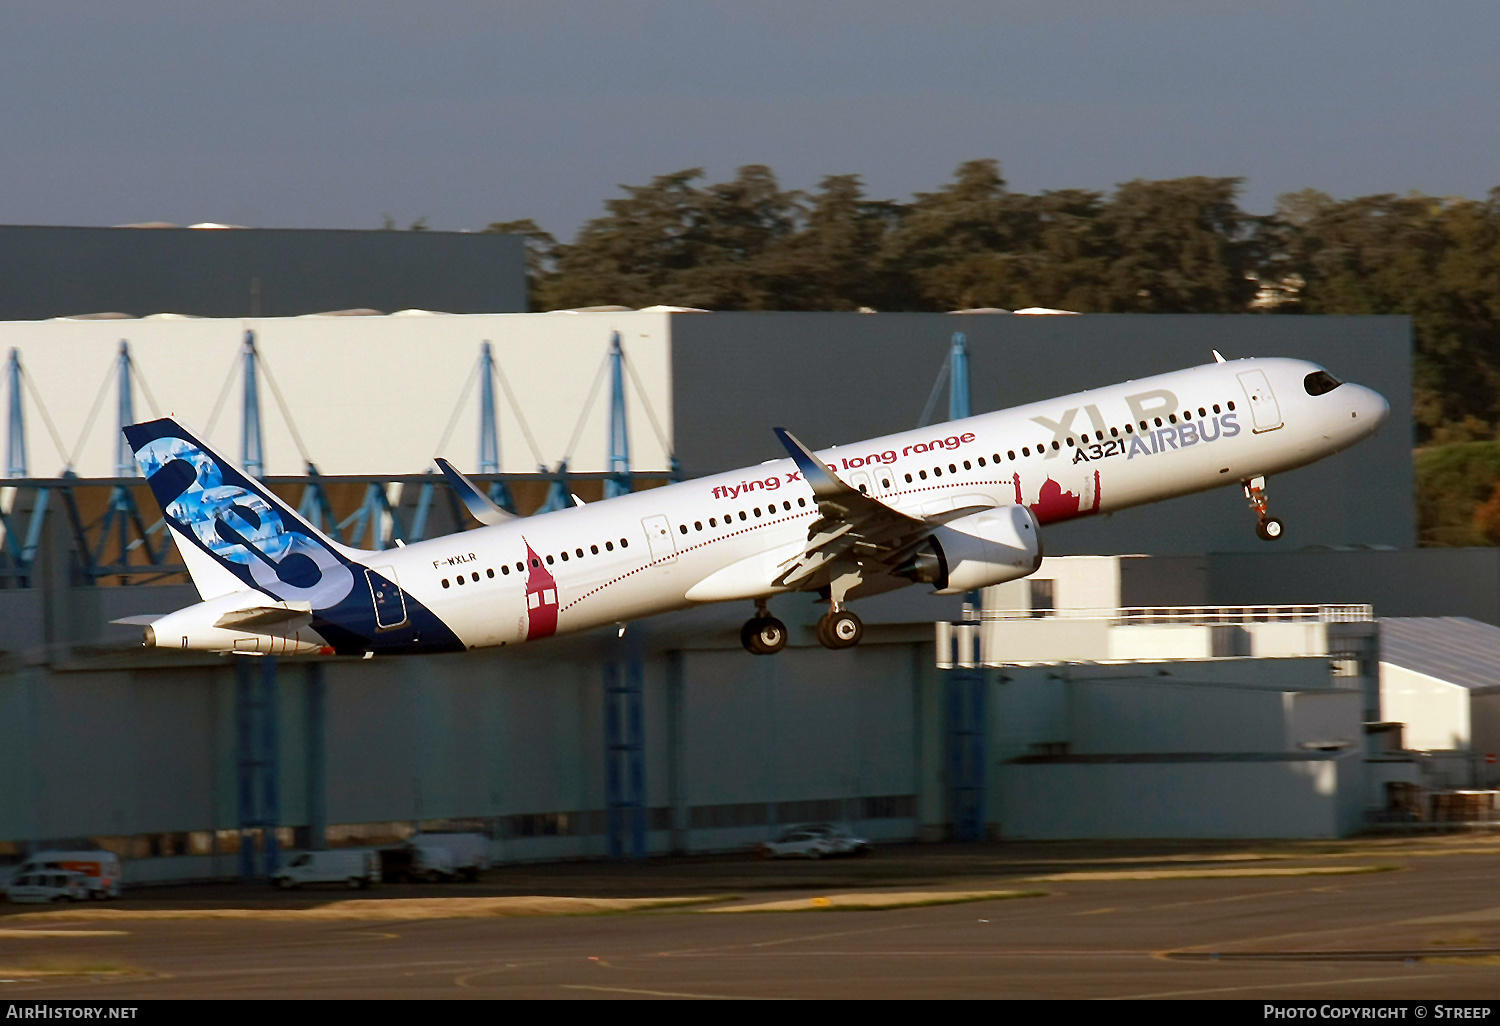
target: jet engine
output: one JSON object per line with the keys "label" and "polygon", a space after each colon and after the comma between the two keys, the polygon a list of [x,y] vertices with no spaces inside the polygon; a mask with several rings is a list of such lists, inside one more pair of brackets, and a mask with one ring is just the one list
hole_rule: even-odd
{"label": "jet engine", "polygon": [[1031,511],[1023,506],[1007,506],[984,511],[954,520],[936,529],[921,549],[894,573],[912,580],[934,585],[936,594],[957,594],[1026,577],[1037,570],[1043,560],[1039,525]]}

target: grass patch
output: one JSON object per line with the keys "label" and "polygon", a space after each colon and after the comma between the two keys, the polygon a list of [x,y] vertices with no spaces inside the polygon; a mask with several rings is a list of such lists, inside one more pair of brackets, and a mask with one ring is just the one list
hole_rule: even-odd
{"label": "grass patch", "polygon": [[595,898],[548,896],[386,899],[356,899],[299,909],[273,908],[93,909],[19,914],[12,919],[86,921],[179,920],[358,921],[382,921],[610,914],[665,909],[732,900],[732,895],[694,897],[644,898]]}
{"label": "grass patch", "polygon": [[143,971],[135,967],[118,963],[78,960],[41,960],[29,962],[21,967],[0,967],[0,978],[26,978],[72,976],[117,976],[146,975]]}
{"label": "grass patch", "polygon": [[999,891],[943,892],[883,892],[851,893],[703,909],[704,913],[863,911],[877,911],[1045,896],[1047,892],[1005,890]]}
{"label": "grass patch", "polygon": [[1296,877],[1350,875],[1396,871],[1402,867],[1392,865],[1285,867],[1264,866],[1223,868],[1080,871],[1060,873],[1028,878],[1032,882],[1122,881],[1274,877]]}

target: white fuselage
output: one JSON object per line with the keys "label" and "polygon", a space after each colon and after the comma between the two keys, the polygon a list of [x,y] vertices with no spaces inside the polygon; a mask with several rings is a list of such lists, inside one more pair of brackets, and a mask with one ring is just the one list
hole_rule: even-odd
{"label": "white fuselage", "polygon": [[[1025,503],[1043,524],[1152,502],[1289,470],[1342,450],[1375,431],[1388,411],[1383,398],[1353,383],[1313,396],[1302,382],[1317,366],[1290,359],[1255,359],[1212,364],[821,451],[818,455],[844,481],[902,512],[920,516],[966,506]],[[811,490],[789,458],[646,491],[375,553],[360,553],[360,561],[386,575],[445,622],[467,647],[501,645],[633,619],[708,601],[768,596],[778,563],[800,551],[818,511]]]}

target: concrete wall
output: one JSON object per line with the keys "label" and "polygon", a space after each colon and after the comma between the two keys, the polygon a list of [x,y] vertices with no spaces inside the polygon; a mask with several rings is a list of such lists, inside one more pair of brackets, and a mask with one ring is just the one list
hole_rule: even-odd
{"label": "concrete wall", "polygon": [[207,317],[288,316],[355,308],[372,308],[387,312],[413,308],[463,313],[519,312],[527,309],[523,239],[519,236],[481,233],[260,229],[245,230],[139,229],[0,225],[0,320],[33,320],[109,311],[141,316],[166,312]]}
{"label": "concrete wall", "polygon": [[[1410,321],[1403,317],[1132,315],[1042,317],[924,314],[717,313],[672,316],[674,405],[678,418],[678,453],[690,474],[728,469],[783,455],[768,427],[783,424],[816,448],[914,427],[956,330],[968,334],[974,412],[980,413],[1207,362],[1215,346],[1227,356],[1295,356],[1323,363],[1336,375],[1373,387],[1391,401],[1391,419],[1376,436],[1335,457],[1270,481],[1271,506],[1287,525],[1286,545],[1385,545],[1406,548],[1416,543],[1412,469]],[[1264,546],[1238,488],[1230,488],[1048,529],[1045,542],[1051,554],[1254,552]]]}
{"label": "concrete wall", "polygon": [[1358,829],[1366,794],[1359,755],[1335,758],[1235,761],[1048,762],[1008,765],[1000,783],[998,821],[1002,837],[1058,839],[1110,837],[1130,838],[1339,837]]}
{"label": "concrete wall", "polygon": [[1420,751],[1469,749],[1471,737],[1469,689],[1394,664],[1382,662],[1380,668],[1381,709],[1383,719],[1405,723],[1404,743],[1407,748]]}

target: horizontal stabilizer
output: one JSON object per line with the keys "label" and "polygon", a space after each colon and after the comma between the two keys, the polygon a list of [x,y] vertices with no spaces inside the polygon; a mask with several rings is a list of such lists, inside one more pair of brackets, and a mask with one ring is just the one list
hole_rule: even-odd
{"label": "horizontal stabilizer", "polygon": [[259,605],[231,611],[223,614],[215,621],[214,626],[220,628],[249,631],[272,627],[283,627],[295,621],[300,621],[299,626],[311,620],[311,605],[307,602],[292,602],[282,606]]}
{"label": "horizontal stabilizer", "polygon": [[448,483],[463,503],[470,514],[482,524],[489,526],[498,526],[516,519],[514,515],[506,511],[496,504],[471,481],[443,458],[435,458],[436,462]]}
{"label": "horizontal stabilizer", "polygon": [[110,623],[117,624],[139,626],[149,626],[167,614],[138,614],[111,620]]}

